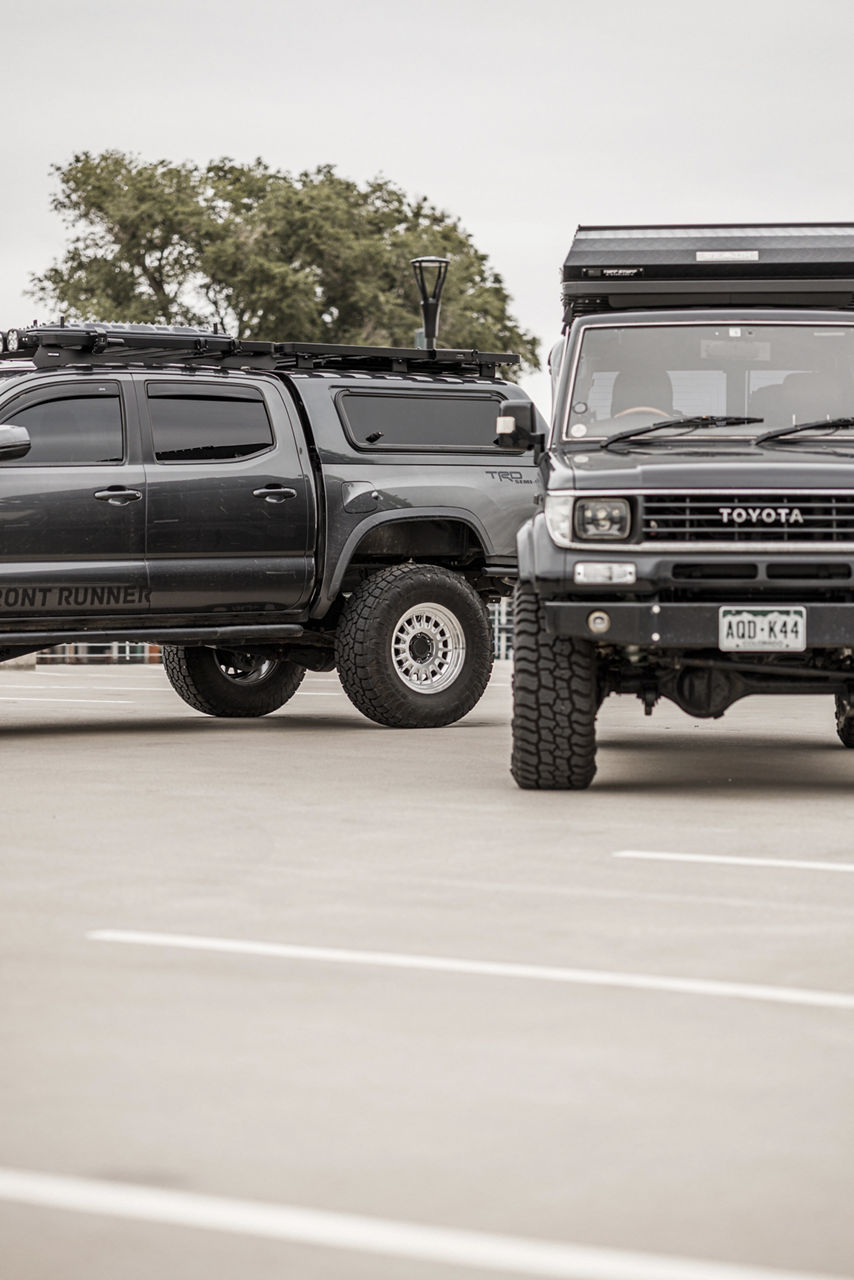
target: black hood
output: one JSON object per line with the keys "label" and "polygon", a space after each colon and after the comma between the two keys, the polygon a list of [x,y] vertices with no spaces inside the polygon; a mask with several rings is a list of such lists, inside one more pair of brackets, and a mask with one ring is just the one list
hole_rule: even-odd
{"label": "black hood", "polygon": [[722,441],[716,444],[706,442],[692,447],[637,447],[620,452],[593,447],[556,449],[549,456],[548,488],[555,489],[630,491],[657,489],[683,491],[691,489],[734,490],[741,489],[783,491],[854,489],[854,445],[841,456],[831,448],[811,449],[800,446],[766,447]]}

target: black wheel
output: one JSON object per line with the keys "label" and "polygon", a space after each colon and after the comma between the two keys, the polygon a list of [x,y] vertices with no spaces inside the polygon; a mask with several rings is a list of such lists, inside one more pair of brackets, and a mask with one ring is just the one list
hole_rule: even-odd
{"label": "black wheel", "polygon": [[349,699],[366,717],[388,727],[405,728],[440,727],[457,721],[477,704],[489,681],[493,659],[491,633],[486,608],[474,589],[460,576],[439,566],[407,564],[386,568],[372,575],[347,601],[336,633],[336,657],[340,680]]}
{"label": "black wheel", "polygon": [[275,659],[253,651],[163,645],[162,650],[163,665],[170,683],[183,700],[196,709],[209,715],[221,717],[260,717],[278,709],[293,696],[305,676],[305,668],[289,661]]}
{"label": "black wheel", "polygon": [[854,707],[845,699],[836,694],[835,702],[837,735],[845,748],[854,748]]}
{"label": "black wheel", "polygon": [[596,772],[595,720],[601,699],[598,680],[596,650],[592,642],[547,634],[542,605],[534,593],[520,584],[516,587],[514,609],[513,740],[511,774],[522,789],[583,789],[589,786]]}

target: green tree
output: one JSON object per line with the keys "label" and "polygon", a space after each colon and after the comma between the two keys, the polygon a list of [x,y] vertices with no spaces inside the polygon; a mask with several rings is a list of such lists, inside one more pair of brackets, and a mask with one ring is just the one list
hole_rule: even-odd
{"label": "green tree", "polygon": [[217,325],[241,338],[411,345],[420,317],[418,294],[410,264],[412,257],[430,255],[451,259],[440,319],[441,345],[520,352],[524,369],[539,369],[538,340],[518,327],[509,310],[510,300],[502,280],[455,218],[381,178],[361,186],[326,166],[294,176],[268,168],[260,159],[246,166],[224,158],[204,166],[149,162],[115,150],[96,155],[84,151],[53,171],[60,187],[51,202],[72,233],[63,258],[32,280],[32,296],[72,318],[179,324]]}

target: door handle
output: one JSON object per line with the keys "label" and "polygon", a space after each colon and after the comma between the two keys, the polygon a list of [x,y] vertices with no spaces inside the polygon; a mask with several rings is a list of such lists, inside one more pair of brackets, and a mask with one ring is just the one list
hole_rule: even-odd
{"label": "door handle", "polygon": [[121,486],[112,486],[106,489],[97,491],[93,494],[96,500],[105,501],[112,505],[123,506],[142,498],[142,492],[138,490],[125,488]]}
{"label": "door handle", "polygon": [[277,484],[271,484],[253,491],[253,496],[264,500],[271,503],[278,503],[297,498],[297,490]]}

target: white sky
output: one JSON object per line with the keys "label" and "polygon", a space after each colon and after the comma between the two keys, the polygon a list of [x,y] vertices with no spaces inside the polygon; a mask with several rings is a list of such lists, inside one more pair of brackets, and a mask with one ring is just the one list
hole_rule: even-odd
{"label": "white sky", "polygon": [[[854,35],[854,0],[491,0],[326,0],[151,0],[127,6],[96,0],[0,0],[4,108],[0,152],[0,328],[31,322],[38,308],[25,294],[29,277],[61,256],[67,237],[61,221],[49,211],[50,165],[67,163],[76,152],[118,148],[151,160],[255,159],[294,172],[328,162],[359,182],[380,174],[458,216],[509,286],[517,319],[543,339],[543,355],[560,330],[559,268],[577,224],[763,221],[854,221],[854,80],[850,68]],[[546,377],[526,383],[543,410],[549,410]]]}

